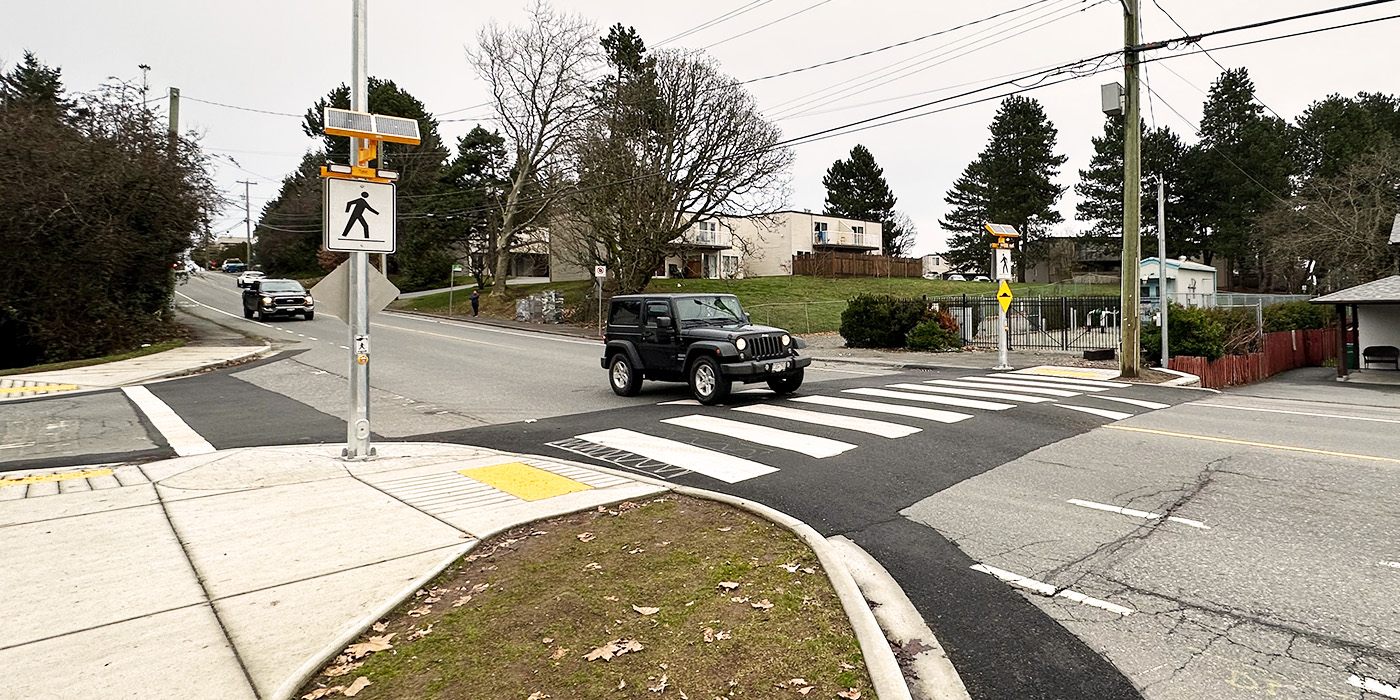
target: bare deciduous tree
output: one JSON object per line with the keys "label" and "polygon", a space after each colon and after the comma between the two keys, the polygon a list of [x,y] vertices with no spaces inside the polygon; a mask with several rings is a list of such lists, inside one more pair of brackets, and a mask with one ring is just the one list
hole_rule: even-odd
{"label": "bare deciduous tree", "polygon": [[529,24],[522,27],[503,27],[492,21],[478,33],[478,46],[468,50],[469,60],[491,88],[495,110],[514,155],[514,169],[509,187],[495,204],[499,209],[500,229],[495,233],[494,258],[494,291],[504,293],[510,253],[529,243],[524,233],[542,226],[544,216],[561,191],[559,161],[592,109],[589,91],[589,73],[599,65],[596,27],[582,17],[557,12],[542,0],[531,7]]}
{"label": "bare deciduous tree", "polygon": [[781,131],[762,117],[751,94],[703,54],[669,49],[619,72],[620,80],[607,79],[599,90],[600,103],[574,155],[579,188],[556,220],[565,224],[574,243],[554,249],[578,265],[606,264],[619,292],[628,293],[642,290],[667,254],[685,250],[684,235],[696,222],[721,215],[738,216],[775,210],[786,195],[785,174],[793,158],[790,150],[779,146]]}

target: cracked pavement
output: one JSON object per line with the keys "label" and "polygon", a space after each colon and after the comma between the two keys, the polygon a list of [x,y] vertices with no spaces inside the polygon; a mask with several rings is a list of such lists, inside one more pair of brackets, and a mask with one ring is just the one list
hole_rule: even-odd
{"label": "cracked pavement", "polygon": [[[1119,426],[1318,450],[1314,453],[1103,428],[1047,446],[905,508],[904,516],[937,529],[974,561],[1134,610],[1127,616],[1015,587],[1016,591],[1113,663],[1148,700],[1279,698],[1387,698],[1359,687],[1366,679],[1400,687],[1400,570],[1384,563],[1400,559],[1400,509],[1400,429],[1400,410],[1335,390],[1317,398],[1325,410],[1294,400],[1298,389],[1285,374],[1277,399],[1256,385],[1247,395],[1228,393],[1125,420]],[[1160,515],[1151,519],[1073,505],[1069,498]],[[1167,519],[1172,515],[1206,524],[1202,529]]]}

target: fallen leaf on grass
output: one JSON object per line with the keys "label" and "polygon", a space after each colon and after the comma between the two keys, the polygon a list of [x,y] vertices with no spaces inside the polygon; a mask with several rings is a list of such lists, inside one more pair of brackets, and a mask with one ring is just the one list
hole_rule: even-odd
{"label": "fallen leaf on grass", "polygon": [[302,696],[302,700],[317,700],[333,693],[339,693],[345,690],[347,686],[333,686],[331,687],[325,687],[316,689],[306,695]]}
{"label": "fallen leaf on grass", "polygon": [[608,596],[604,596],[604,599],[610,601],[617,601],[619,600],[618,596],[614,595],[610,595]]}
{"label": "fallen leaf on grass", "polygon": [[538,530],[530,533],[531,536],[539,536],[546,535],[549,533],[546,531]]}
{"label": "fallen leaf on grass", "polygon": [[336,677],[348,674],[363,665],[363,662],[355,662],[332,666],[326,669],[323,674],[328,677]]}
{"label": "fallen leaf on grass", "polygon": [[635,612],[645,616],[654,614],[659,612],[659,608],[653,607],[642,607],[634,604],[632,607]]}
{"label": "fallen leaf on grass", "polygon": [[461,597],[453,603],[453,607],[459,607],[466,604],[472,600],[472,595],[468,594]]}
{"label": "fallen leaf on grass", "polygon": [[836,692],[838,696],[847,700],[859,700],[861,693],[857,688],[851,688],[845,691]]}
{"label": "fallen leaf on grass", "polygon": [[809,567],[805,567],[801,569],[801,571],[806,574],[814,574],[815,572],[814,568]]}
{"label": "fallen leaf on grass", "polygon": [[411,640],[420,639],[428,635],[432,630],[434,624],[430,624],[425,628],[412,630],[407,637]]}
{"label": "fallen leaf on grass", "polygon": [[382,632],[386,630],[388,626],[386,622],[379,622],[372,625],[373,631],[378,632]]}
{"label": "fallen leaf on grass", "polygon": [[475,586],[470,589],[469,593],[473,595],[478,594],[483,592],[489,588],[491,584],[489,583],[482,583]]}
{"label": "fallen leaf on grass", "polygon": [[585,654],[585,659],[590,661],[600,659],[606,661],[626,653],[640,651],[645,647],[633,639],[618,639],[596,648]]}
{"label": "fallen leaf on grass", "polygon": [[583,542],[589,542],[595,539],[596,535],[591,532],[585,532],[577,535],[577,539]]}
{"label": "fallen leaf on grass", "polygon": [[363,689],[371,684],[368,678],[364,676],[360,676],[348,687],[343,691],[345,696],[352,697],[356,695]]}
{"label": "fallen leaf on grass", "polygon": [[790,573],[795,573],[800,567],[799,563],[793,562],[794,563],[783,564],[777,565]]}
{"label": "fallen leaf on grass", "polygon": [[563,647],[558,647],[551,655],[552,660],[558,660],[564,657],[571,649]]}
{"label": "fallen leaf on grass", "polygon": [[755,603],[751,603],[751,607],[758,609],[767,610],[772,608],[775,605],[766,599],[762,599],[761,601]]}
{"label": "fallen leaf on grass", "polygon": [[641,548],[636,548],[628,551],[629,554],[636,554],[644,552],[645,550]]}
{"label": "fallen leaf on grass", "polygon": [[626,685],[625,679],[620,679],[616,690],[620,690],[625,689]]}
{"label": "fallen leaf on grass", "polygon": [[732,590],[738,588],[740,584],[736,582],[730,581],[722,581],[717,584],[719,588],[726,590]]}
{"label": "fallen leaf on grass", "polygon": [[358,659],[370,653],[392,649],[393,645],[389,642],[396,633],[391,633],[387,635],[371,637],[367,642],[359,643],[351,645],[346,649],[346,653],[350,655],[352,659]]}
{"label": "fallen leaf on grass", "polygon": [[583,567],[585,571],[594,570],[601,570],[602,566],[596,562],[591,562]]}
{"label": "fallen leaf on grass", "polygon": [[740,603],[747,602],[750,598],[746,596],[742,597],[734,596],[736,597],[731,597],[731,602]]}
{"label": "fallen leaf on grass", "polygon": [[668,686],[668,675],[663,673],[659,680],[654,684],[648,684],[648,688],[651,692],[660,693],[664,691]]}
{"label": "fallen leaf on grass", "polygon": [[526,700],[544,700],[553,697],[541,691],[530,694]]}
{"label": "fallen leaf on grass", "polygon": [[838,665],[844,670],[853,670],[856,666],[843,661]]}
{"label": "fallen leaf on grass", "polygon": [[723,532],[728,532],[732,530],[732,526],[728,526],[724,527],[718,528],[718,531]]}
{"label": "fallen leaf on grass", "polygon": [[431,607],[425,606],[408,611],[407,615],[410,617],[420,617],[431,613],[432,611]]}
{"label": "fallen leaf on grass", "polygon": [[805,686],[807,687],[798,688],[796,691],[805,696],[815,689],[814,686]]}
{"label": "fallen leaf on grass", "polygon": [[541,643],[547,645],[552,644],[555,638],[550,637],[542,638]]}

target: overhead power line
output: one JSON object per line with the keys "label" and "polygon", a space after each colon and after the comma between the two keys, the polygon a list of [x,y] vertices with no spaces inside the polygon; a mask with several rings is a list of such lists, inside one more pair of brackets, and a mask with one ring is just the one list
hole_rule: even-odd
{"label": "overhead power line", "polygon": [[[1377,5],[1391,3],[1397,0],[1368,0],[1364,2],[1278,18],[1206,32],[1201,34],[1183,36],[1170,40],[1150,42],[1129,48],[1130,51],[1140,51],[1168,47],[1173,44],[1184,43],[1197,43],[1204,38],[1282,23]],[[1342,27],[1368,23],[1364,21],[1350,24],[1324,28],[1316,31],[1323,31]],[[1301,32],[1296,34],[1273,37],[1267,40],[1297,36],[1314,32]]]}
{"label": "overhead power line", "polygon": [[832,0],[820,0],[819,2],[787,15],[739,34],[734,35],[720,41],[702,47],[703,51],[758,31],[779,23],[828,3]]}
{"label": "overhead power line", "polygon": [[677,40],[732,19],[771,2],[773,0],[753,0],[747,4],[723,14],[663,40],[655,45],[658,47]]}
{"label": "overhead power line", "polygon": [[298,118],[302,118],[304,115],[295,114],[245,107],[191,97],[182,93],[181,98],[183,99],[221,107],[244,111],[279,116]]}

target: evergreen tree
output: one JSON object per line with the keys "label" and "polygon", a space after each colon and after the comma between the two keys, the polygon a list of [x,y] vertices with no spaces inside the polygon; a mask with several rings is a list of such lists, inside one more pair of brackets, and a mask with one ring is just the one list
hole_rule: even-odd
{"label": "evergreen tree", "polygon": [[451,262],[462,262],[481,288],[490,274],[495,238],[490,233],[500,227],[499,205],[503,193],[511,182],[505,140],[500,134],[478,125],[458,140],[456,157],[443,168],[440,178],[445,194],[431,200],[432,224],[443,251],[452,257]]}
{"label": "evergreen tree", "polygon": [[1364,92],[1351,99],[1334,94],[1312,104],[1297,120],[1293,152],[1300,174],[1305,180],[1318,177],[1329,178],[1339,175],[1365,154],[1379,152],[1400,144],[1400,100],[1393,96]]}
{"label": "evergreen tree", "polygon": [[1263,115],[1263,107],[1253,100],[1254,86],[1245,68],[1226,70],[1213,84],[1205,104],[1200,130],[1201,140],[1188,158],[1192,199],[1203,232],[1204,256],[1209,263],[1217,256],[1228,259],[1222,275],[1233,286],[1236,272],[1257,272],[1257,253],[1262,244],[1255,235],[1255,226],[1260,216],[1289,194],[1292,169],[1289,154],[1290,139],[1287,125],[1281,120]]}
{"label": "evergreen tree", "polygon": [[967,168],[944,199],[951,208],[939,224],[954,234],[949,240],[948,258],[956,268],[986,271],[990,265],[992,235],[984,231],[983,224],[988,222],[1013,224],[1021,234],[1016,251],[1019,281],[1024,282],[1026,269],[1031,262],[1027,244],[1045,238],[1063,218],[1053,207],[1066,189],[1052,182],[1067,157],[1054,154],[1057,131],[1048,119],[1038,101],[1014,94],[1003,101],[990,128],[991,136],[987,146]]}
{"label": "evergreen tree", "polygon": [[[1187,184],[1183,174],[1183,164],[1187,149],[1178,136],[1167,127],[1151,130],[1144,128],[1141,144],[1141,219],[1143,235],[1155,239],[1157,232],[1157,178],[1160,174],[1165,180],[1167,198],[1165,207],[1168,235],[1168,256],[1199,252],[1194,246],[1193,223],[1184,205]],[[1082,198],[1076,207],[1076,219],[1092,223],[1084,237],[1096,239],[1121,239],[1123,220],[1123,169],[1124,133],[1122,117],[1107,117],[1103,135],[1092,139],[1094,151],[1089,168],[1080,171],[1074,191]],[[1155,255],[1156,240],[1144,240],[1143,248],[1147,255]]]}
{"label": "evergreen tree", "polygon": [[900,256],[913,244],[913,232],[904,230],[894,208],[897,199],[883,177],[883,168],[878,165],[869,150],[858,143],[851,151],[848,159],[835,161],[824,176],[823,183],[827,190],[824,214],[878,223],[882,226],[882,249],[885,255]]}
{"label": "evergreen tree", "polygon": [[32,52],[26,51],[21,61],[10,72],[0,75],[0,100],[6,107],[27,108],[47,114],[67,114],[75,104],[65,97],[60,68],[51,68],[42,64]]}

